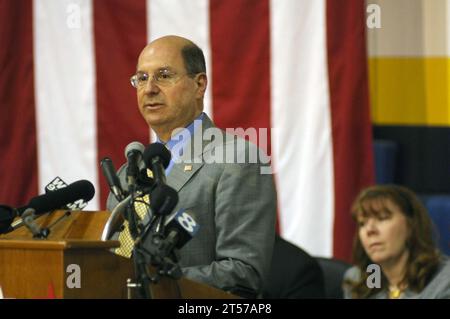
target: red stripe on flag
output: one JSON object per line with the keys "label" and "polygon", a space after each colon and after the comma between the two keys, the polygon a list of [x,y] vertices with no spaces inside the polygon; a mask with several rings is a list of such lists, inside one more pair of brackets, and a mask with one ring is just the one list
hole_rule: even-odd
{"label": "red stripe on flag", "polygon": [[[146,0],[123,1],[119,0],[110,0],[108,1],[94,1],[94,28],[97,89],[97,130],[98,156],[99,162],[105,155],[112,159],[117,169],[125,160],[124,149],[129,142],[137,140],[145,144],[149,142],[149,130],[141,116],[137,106],[135,89],[131,87],[129,78],[136,71],[137,57],[147,42],[146,27]],[[101,207],[104,207],[109,190],[99,166],[100,183],[101,187],[100,195]]]}
{"label": "red stripe on flag", "polygon": [[2,75],[0,79],[0,147],[1,151],[0,162],[0,202],[15,206],[24,205],[31,197],[36,196],[38,189],[37,149],[34,90],[33,36],[32,27],[32,0],[22,1],[0,1],[0,71]]}
{"label": "red stripe on flag", "polygon": [[[246,1],[236,0],[210,0],[210,29],[213,71],[212,76],[213,109],[214,119],[217,126],[223,128],[233,128],[237,127],[250,128],[270,128],[270,25],[269,1],[251,0]],[[269,134],[267,149],[260,143],[258,144],[270,153],[270,136]]]}
{"label": "red stripe on flag", "polygon": [[333,142],[334,164],[335,212],[333,243],[333,252],[335,257],[345,260],[350,260],[353,237],[355,226],[351,218],[350,211],[351,204],[360,189],[374,182],[374,171],[371,126],[369,110],[366,45],[365,32],[365,9],[363,0],[355,1],[350,4],[346,1],[327,1],[327,46]]}

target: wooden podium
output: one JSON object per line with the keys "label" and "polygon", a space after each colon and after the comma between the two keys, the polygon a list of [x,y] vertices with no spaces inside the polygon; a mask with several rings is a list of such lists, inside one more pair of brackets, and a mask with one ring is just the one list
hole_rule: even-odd
{"label": "wooden podium", "polygon": [[[37,226],[50,228],[50,233],[47,239],[33,239],[30,231],[25,227],[19,228],[12,232],[5,235],[0,235],[0,287],[5,298],[129,298],[129,290],[127,286],[127,279],[134,278],[132,260],[113,254],[110,249],[120,246],[118,241],[104,241],[100,240],[103,229],[110,216],[110,212],[106,211],[89,212],[65,211],[55,211],[51,213],[43,215],[36,219]],[[150,285],[152,298],[181,298],[185,299],[208,298],[218,298],[222,299],[237,298],[236,296],[215,288],[183,278],[177,281],[169,278],[162,278],[159,283]]]}

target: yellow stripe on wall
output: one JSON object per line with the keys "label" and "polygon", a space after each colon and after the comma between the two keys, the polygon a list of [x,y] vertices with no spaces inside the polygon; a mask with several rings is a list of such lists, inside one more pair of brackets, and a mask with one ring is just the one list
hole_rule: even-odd
{"label": "yellow stripe on wall", "polygon": [[372,120],[375,125],[412,125],[435,126],[450,126],[450,94],[449,90],[450,58],[444,57],[421,57],[417,58],[405,57],[370,57],[369,62],[370,93],[372,112]]}

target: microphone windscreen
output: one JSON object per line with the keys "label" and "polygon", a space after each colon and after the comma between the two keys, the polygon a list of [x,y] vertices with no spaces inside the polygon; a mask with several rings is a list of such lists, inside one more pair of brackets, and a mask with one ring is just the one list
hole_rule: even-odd
{"label": "microphone windscreen", "polygon": [[153,158],[158,157],[159,157],[164,168],[167,168],[170,162],[171,157],[171,153],[170,152],[163,144],[159,143],[152,143],[147,146],[144,152],[143,158],[145,163],[147,167],[151,168],[152,167],[151,163]]}
{"label": "microphone windscreen", "polygon": [[144,151],[145,148],[143,144],[139,142],[135,141],[128,144],[125,149],[125,158],[128,158],[128,154],[133,151],[135,151],[141,154],[142,155]]}
{"label": "microphone windscreen", "polygon": [[94,197],[95,193],[95,189],[91,182],[85,180],[81,180],[73,183],[65,187],[49,193],[32,198],[27,206],[35,209],[35,213],[38,214],[43,213],[57,209],[81,199],[85,201],[89,201]]}

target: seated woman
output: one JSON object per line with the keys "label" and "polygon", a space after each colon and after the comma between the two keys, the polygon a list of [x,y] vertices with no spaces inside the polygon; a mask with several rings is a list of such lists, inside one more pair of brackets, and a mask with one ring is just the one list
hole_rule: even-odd
{"label": "seated woman", "polygon": [[[349,269],[344,276],[343,290],[346,298],[374,298],[378,299],[417,298],[450,298],[450,262],[447,257],[441,255],[433,243],[432,232],[432,223],[425,208],[414,193],[405,187],[390,185],[380,185],[367,188],[360,193],[353,205],[352,214],[358,225],[353,248],[353,258],[355,266]],[[366,283],[370,275],[372,278],[373,271],[366,272],[369,264],[379,264],[381,278],[379,288],[369,288],[373,286]]]}

